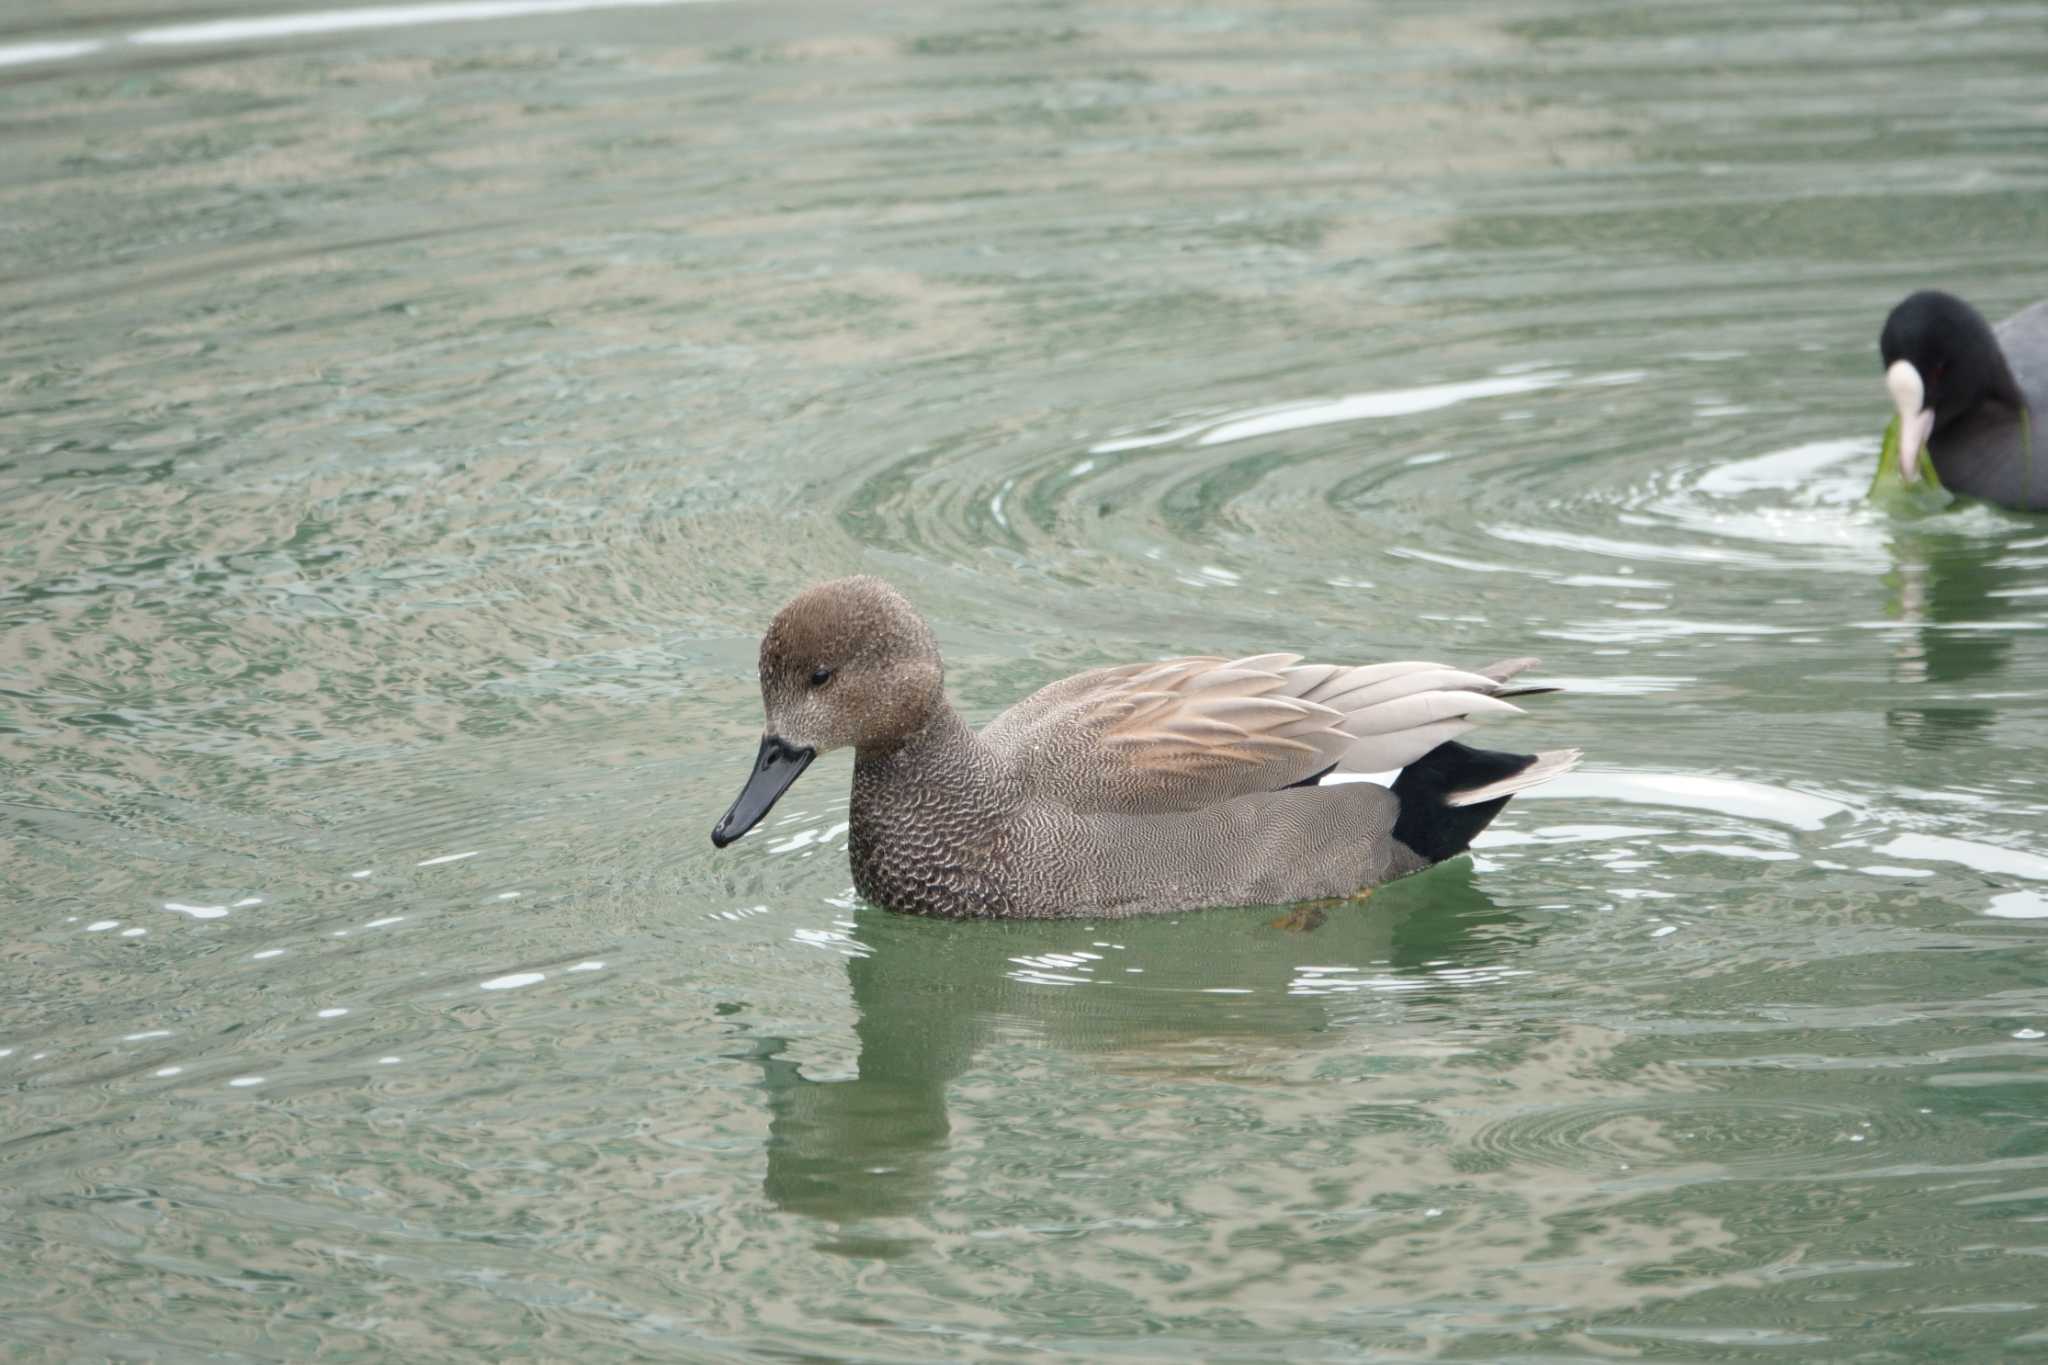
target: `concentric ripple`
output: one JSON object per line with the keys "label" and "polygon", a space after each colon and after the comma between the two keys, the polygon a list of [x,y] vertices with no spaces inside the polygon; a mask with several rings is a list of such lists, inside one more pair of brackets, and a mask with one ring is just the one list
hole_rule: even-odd
{"label": "concentric ripple", "polygon": [[1858,1161],[1880,1166],[1898,1149],[1912,1150],[1938,1127],[1926,1114],[1890,1109],[1878,1115],[1842,1104],[1797,1099],[1673,1094],[1668,1096],[1545,1107],[1488,1123],[1470,1138],[1469,1148],[1484,1169],[1550,1168],[1609,1175],[1631,1173],[1638,1178],[1676,1172],[1746,1178],[1806,1176],[1843,1170]]}

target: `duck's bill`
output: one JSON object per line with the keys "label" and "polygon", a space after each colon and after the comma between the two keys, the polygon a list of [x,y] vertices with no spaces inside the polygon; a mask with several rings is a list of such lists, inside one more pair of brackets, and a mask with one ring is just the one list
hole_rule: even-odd
{"label": "duck's bill", "polygon": [[743,836],[761,820],[816,756],[814,749],[791,746],[779,736],[769,735],[763,737],[752,773],[739,796],[713,829],[711,837],[715,846],[722,848]]}

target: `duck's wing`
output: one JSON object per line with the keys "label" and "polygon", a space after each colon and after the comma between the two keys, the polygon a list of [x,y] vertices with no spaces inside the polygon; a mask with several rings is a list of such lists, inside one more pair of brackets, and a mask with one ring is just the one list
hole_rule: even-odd
{"label": "duck's wing", "polygon": [[1333,768],[1382,772],[1404,766],[1487,717],[1521,713],[1505,696],[1543,689],[1513,689],[1507,681],[1536,661],[1516,658],[1471,671],[1416,660],[1363,666],[1306,664],[1290,653],[1235,659],[1196,657],[1094,670],[1051,684],[998,716],[982,731],[982,740],[1037,795],[1081,811],[1144,813],[1198,809],[1242,795],[1314,782]]}

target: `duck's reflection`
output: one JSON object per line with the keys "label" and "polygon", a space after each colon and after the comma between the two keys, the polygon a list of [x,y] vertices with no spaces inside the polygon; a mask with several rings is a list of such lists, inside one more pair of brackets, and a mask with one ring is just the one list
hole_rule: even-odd
{"label": "duck's reflection", "polygon": [[1993,595],[1996,590],[2013,586],[2010,547],[2004,539],[1912,530],[1894,536],[1891,614],[1920,628],[1901,636],[1894,654],[1894,678],[1927,698],[1888,709],[1887,725],[1915,747],[1941,747],[1979,732],[1996,718],[1995,704],[1952,695],[1970,682],[2003,672],[2009,661],[2013,641],[1995,624],[2009,615],[2015,599]]}
{"label": "duck's reflection", "polygon": [[848,961],[859,1046],[857,1077],[833,1082],[807,1079],[773,1036],[753,1040],[771,1112],[765,1192],[776,1207],[842,1223],[918,1212],[930,1203],[942,1173],[949,1134],[947,1089],[998,1025],[1033,1027],[1062,1048],[1133,1053],[1204,1039],[1263,1038],[1304,1048],[1341,1042],[1350,1019],[1379,1006],[1407,1010],[1439,1006],[1505,972],[1530,928],[1494,905],[1476,884],[1469,862],[1463,860],[1379,889],[1369,900],[1311,912],[1221,911],[1142,920],[956,924],[907,919],[867,908],[856,913],[854,937],[870,951]]}

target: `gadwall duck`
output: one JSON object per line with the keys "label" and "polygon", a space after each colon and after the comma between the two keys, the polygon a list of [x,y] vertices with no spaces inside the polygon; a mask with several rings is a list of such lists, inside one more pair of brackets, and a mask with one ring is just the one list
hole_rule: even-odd
{"label": "gadwall duck", "polygon": [[1923,448],[1941,484],[1952,491],[2023,510],[2048,510],[2048,441],[2036,428],[2038,419],[2048,418],[2048,300],[2035,304],[1992,328],[1975,308],[1954,295],[1925,290],[1908,296],[1888,316],[1879,342],[1886,383],[1899,414],[1899,473],[1908,485],[1918,480]]}
{"label": "gadwall duck", "polygon": [[[711,835],[722,848],[752,829],[820,752],[855,748],[849,851],[855,886],[871,902],[901,912],[966,919],[1120,916],[1346,897],[1462,853],[1514,793],[1571,769],[1579,750],[1523,755],[1479,751],[1453,741],[1481,718],[1521,713],[1507,698],[1551,689],[1508,686],[1534,660],[1512,659],[1474,672],[1414,661],[1355,667],[1299,663],[1299,656],[1199,657],[1094,669],[1048,685],[973,732],[948,701],[934,633],[908,601],[881,579],[853,576],[808,588],[783,607],[764,636],[758,661],[767,724],[750,779]],[[1391,789],[1368,782],[1317,785],[1336,769],[1401,771]]]}

